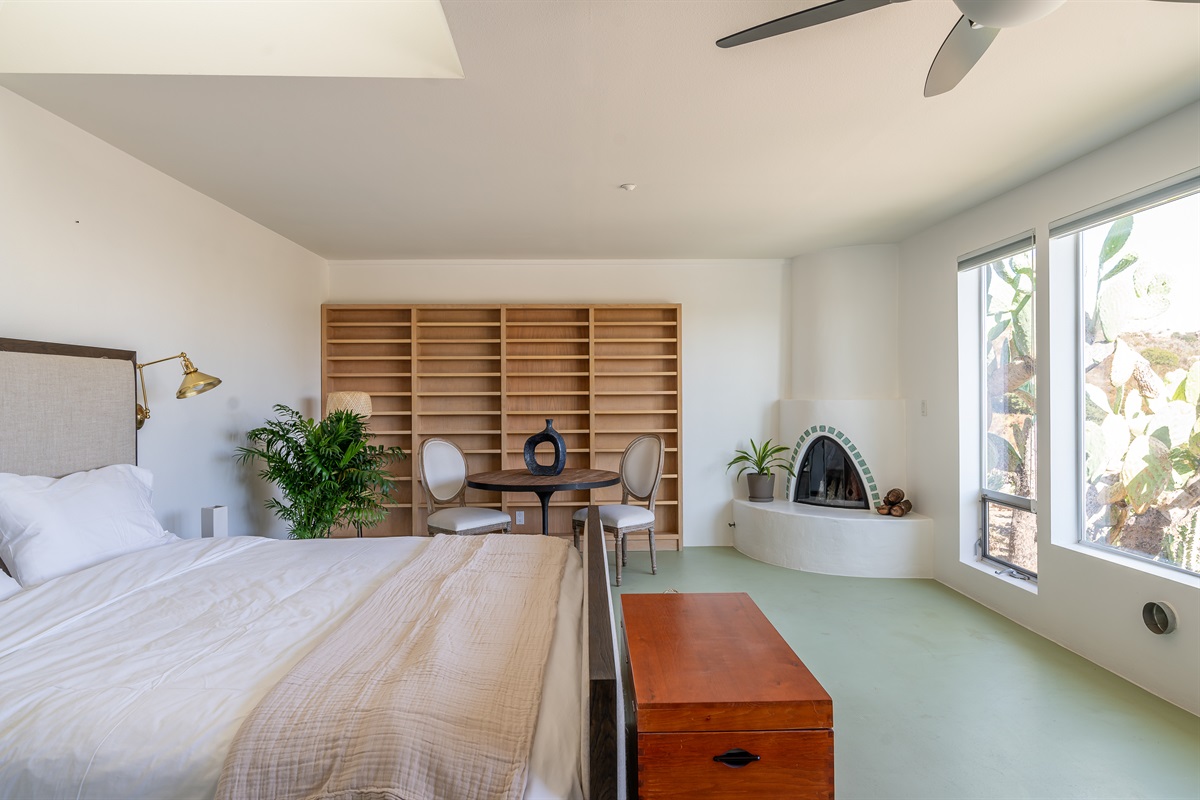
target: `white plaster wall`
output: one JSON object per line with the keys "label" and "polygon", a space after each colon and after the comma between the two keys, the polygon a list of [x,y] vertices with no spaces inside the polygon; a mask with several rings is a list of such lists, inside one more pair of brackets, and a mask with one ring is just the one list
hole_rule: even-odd
{"label": "white plaster wall", "polygon": [[870,245],[832,249],[794,258],[791,262],[792,317],[791,324],[791,399],[891,399],[899,397],[899,347],[896,335],[899,303],[898,248],[894,245]]}
{"label": "white plaster wall", "polygon": [[730,545],[731,496],[745,494],[744,480],[736,486],[724,467],[736,448],[747,446],[749,438],[776,437],[775,402],[781,395],[786,371],[783,342],[787,301],[785,263],[781,260],[676,261],[463,262],[459,261],[330,262],[330,302],[465,303],[584,303],[665,302],[682,304],[683,439],[684,541],[687,546]]}
{"label": "white plaster wall", "polygon": [[[1200,166],[1200,104],[1195,104],[987,203],[913,236],[901,244],[900,324],[901,390],[908,399],[909,481],[922,498],[922,511],[936,520],[935,573],[937,579],[1118,674],[1197,714],[1200,708],[1200,581],[1158,570],[1134,568],[1069,544],[1077,538],[1072,510],[1075,484],[1068,454],[1047,449],[1051,439],[1063,440],[1049,415],[1049,393],[1039,388],[1039,581],[1036,593],[1009,583],[960,559],[960,536],[974,537],[973,518],[964,487],[979,474],[975,459],[960,459],[959,382],[972,380],[975,371],[959,365],[959,305],[956,257],[1032,228],[1037,230],[1039,270],[1038,329],[1049,330],[1052,284],[1046,272],[1049,222]],[[1148,600],[1168,600],[1179,613],[1179,630],[1170,636],[1153,636],[1142,625],[1139,609]],[[1039,387],[1049,387],[1054,370],[1064,376],[1074,369],[1069,347],[1042,341],[1037,376]],[[928,417],[919,416],[920,400],[928,400]]]}
{"label": "white plaster wall", "polygon": [[154,507],[164,525],[181,536],[199,536],[200,508],[218,504],[230,506],[230,533],[280,533],[284,531],[261,506],[264,490],[256,478],[248,479],[232,460],[235,447],[243,442],[245,431],[267,419],[275,402],[313,410],[320,386],[319,306],[327,286],[327,266],[320,258],[4,89],[0,91],[0,336],[137,350],[139,360],[152,360],[186,350],[200,369],[224,379],[217,389],[181,402],[173,397],[183,373],[175,361],[146,368],[152,417],[138,435],[139,463],[155,473]]}

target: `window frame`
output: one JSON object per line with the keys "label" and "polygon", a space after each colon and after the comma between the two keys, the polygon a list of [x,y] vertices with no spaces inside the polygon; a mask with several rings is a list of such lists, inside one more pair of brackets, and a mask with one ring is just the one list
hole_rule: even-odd
{"label": "window frame", "polygon": [[[1004,506],[1036,515],[1036,498],[1026,498],[989,489],[987,485],[988,468],[987,433],[990,398],[988,394],[986,368],[981,368],[979,385],[979,424],[975,433],[980,447],[978,470],[979,514],[979,527],[974,549],[976,560],[1002,568],[997,573],[1007,573],[1012,577],[1036,583],[1037,573],[1009,562],[989,552],[987,545],[989,525],[988,503]],[[987,337],[988,323],[988,270],[993,263],[1020,254],[1029,253],[1035,277],[1033,292],[1037,292],[1038,263],[1035,231],[1030,230],[962,256],[958,260],[958,273],[979,270],[979,285],[977,294],[979,342],[976,356],[982,365],[986,365],[990,343]],[[1034,328],[1035,349],[1038,337],[1035,323]]]}
{"label": "window frame", "polygon": [[1073,283],[1072,301],[1074,314],[1073,325],[1074,338],[1073,349],[1072,408],[1075,419],[1074,467],[1075,475],[1072,504],[1075,515],[1074,544],[1104,556],[1171,571],[1195,578],[1200,574],[1178,565],[1142,554],[1090,541],[1085,537],[1086,503],[1086,401],[1084,365],[1085,329],[1084,282],[1081,234],[1087,230],[1200,193],[1200,167],[1050,223],[1048,227],[1050,251],[1070,248],[1074,262],[1070,265]]}

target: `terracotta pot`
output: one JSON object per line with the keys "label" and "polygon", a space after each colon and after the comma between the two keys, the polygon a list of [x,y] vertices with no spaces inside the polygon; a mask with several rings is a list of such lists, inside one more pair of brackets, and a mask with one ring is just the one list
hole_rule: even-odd
{"label": "terracotta pot", "polygon": [[749,502],[770,502],[774,500],[774,494],[775,474],[747,473],[747,479],[749,494]]}

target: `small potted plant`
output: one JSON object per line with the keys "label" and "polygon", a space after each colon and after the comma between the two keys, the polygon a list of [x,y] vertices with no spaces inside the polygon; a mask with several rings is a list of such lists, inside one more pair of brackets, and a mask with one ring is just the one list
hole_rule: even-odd
{"label": "small potted plant", "polygon": [[751,439],[749,450],[735,450],[736,456],[727,464],[727,471],[736,465],[741,465],[736,477],[748,472],[747,477],[749,493],[748,499],[752,502],[771,502],[774,498],[774,484],[775,480],[774,469],[780,469],[794,477],[794,472],[790,461],[780,455],[789,451],[788,447],[781,445],[774,445],[771,439],[765,440],[760,446]]}
{"label": "small potted plant", "polygon": [[258,459],[265,465],[258,476],[278,486],[284,501],[272,498],[264,504],[289,526],[291,539],[328,538],[333,528],[350,524],[371,527],[383,521],[393,479],[385,469],[389,462],[406,458],[401,448],[371,445],[364,417],[352,411],[334,411],[321,420],[306,419],[298,412],[284,405],[276,405],[274,409],[280,418],[248,432],[247,437],[252,446],[238,448],[238,461],[245,464]]}

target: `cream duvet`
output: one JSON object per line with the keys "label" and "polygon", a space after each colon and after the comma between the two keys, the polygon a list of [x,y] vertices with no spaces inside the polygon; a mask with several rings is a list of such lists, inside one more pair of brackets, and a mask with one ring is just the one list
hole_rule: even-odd
{"label": "cream duvet", "polygon": [[[244,720],[273,686],[371,596],[375,589],[431,542],[423,538],[403,538],[290,542],[253,538],[182,541],[133,553],[48,582],[0,602],[0,798],[212,798],[233,738]],[[582,570],[576,553],[568,553],[522,796],[532,799],[581,797],[579,760],[581,687],[579,628],[582,603]]]}

